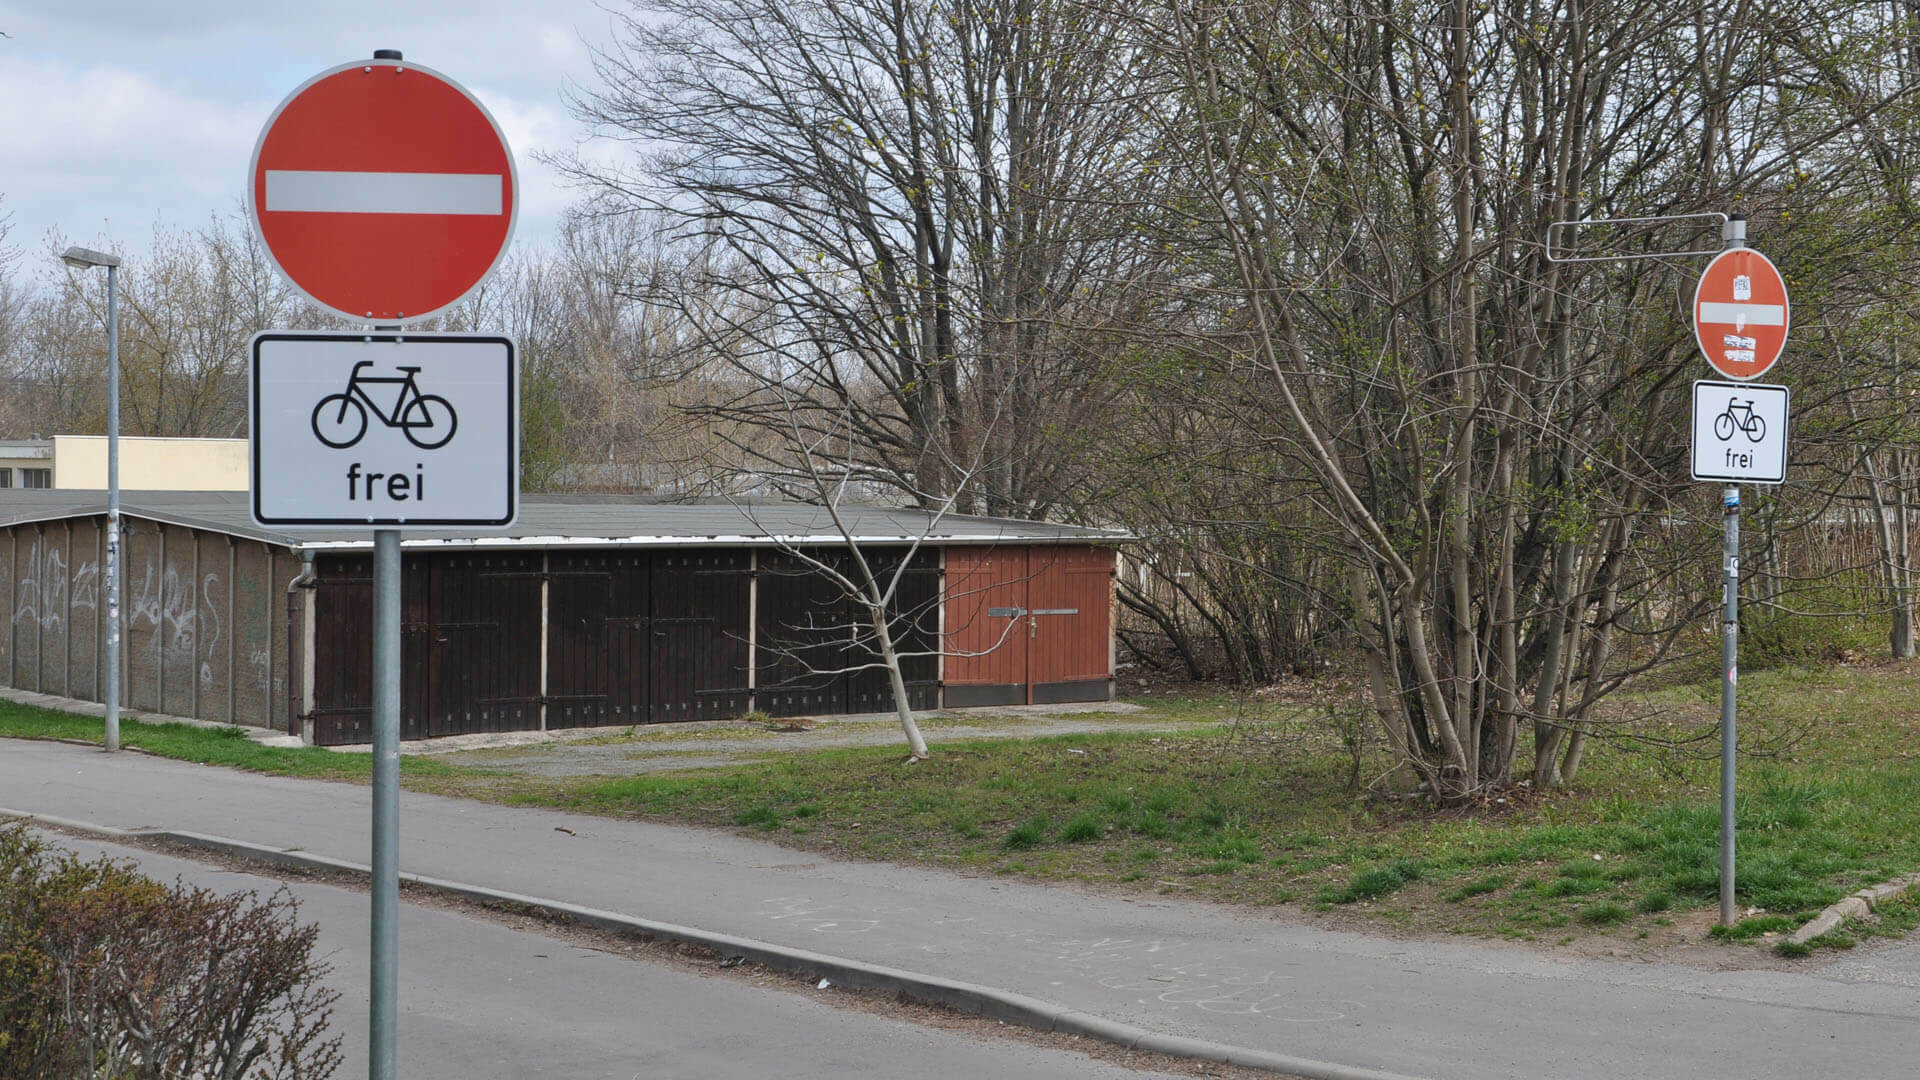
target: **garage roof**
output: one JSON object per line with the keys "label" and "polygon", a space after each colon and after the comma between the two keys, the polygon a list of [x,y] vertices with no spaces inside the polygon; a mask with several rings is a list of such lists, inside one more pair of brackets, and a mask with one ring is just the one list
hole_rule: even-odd
{"label": "garage roof", "polygon": [[[467,547],[638,547],[818,545],[844,542],[824,507],[798,503],[714,499],[668,502],[643,497],[523,494],[518,521],[511,529],[488,532],[407,532],[402,541],[406,548]],[[839,512],[856,540],[863,543],[910,542],[917,539],[943,544],[984,544],[1113,543],[1132,539],[1126,532],[1023,520],[948,514],[937,518],[931,511],[864,504],[843,504]],[[247,492],[123,492],[122,514],[278,544],[297,549],[326,550],[371,549],[371,533],[265,529],[251,521]],[[92,490],[0,489],[0,526],[105,514],[105,492]]]}

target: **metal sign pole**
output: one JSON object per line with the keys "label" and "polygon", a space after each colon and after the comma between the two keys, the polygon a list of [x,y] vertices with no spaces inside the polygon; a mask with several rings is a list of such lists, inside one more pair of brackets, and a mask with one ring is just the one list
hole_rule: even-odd
{"label": "metal sign pole", "polygon": [[[369,1022],[370,1080],[396,1080],[399,738],[401,699],[401,625],[402,565],[400,532],[393,529],[375,530],[373,586],[373,714],[370,1018]],[[399,331],[397,326],[376,329]]]}
{"label": "metal sign pole", "polygon": [[[1735,894],[1735,795],[1736,787],[1740,491],[1739,484],[1727,484],[1723,496],[1723,592],[1720,839],[1720,924],[1731,927],[1737,918]],[[1725,224],[1725,247],[1732,248],[1745,247],[1745,215],[1734,214]]]}
{"label": "metal sign pole", "polygon": [[[401,530],[431,528],[505,529],[517,518],[519,425],[518,362],[513,339],[496,335],[426,334],[404,339],[401,325],[373,326],[384,334],[266,331],[253,335],[249,391],[250,516],[260,526],[374,529],[369,1079],[396,1080],[398,867],[403,585]],[[274,268],[302,296],[351,323],[418,322],[457,304],[493,275],[509,244],[520,201],[517,167],[497,122],[467,89],[431,69],[405,63],[401,50],[381,49],[368,61],[336,65],[302,84],[275,109],[262,129],[249,167],[248,214]],[[393,358],[384,343],[410,345],[402,377],[360,373]],[[338,376],[346,387],[314,400],[317,385]],[[422,391],[415,375],[435,371],[438,392]],[[398,161],[385,151],[398,146],[419,152]],[[437,454],[458,432],[464,437],[457,450]],[[460,215],[461,229],[449,232],[445,216]],[[383,449],[400,449],[405,458],[381,459]],[[287,365],[306,361],[314,368],[296,374]],[[369,384],[397,392],[368,396]]]}
{"label": "metal sign pole", "polygon": [[[1703,336],[1707,325],[1729,324],[1724,340],[1727,362],[1738,360],[1755,370],[1729,370],[1716,359],[1704,336],[1698,339],[1714,368],[1740,384],[1695,382],[1693,478],[1728,480],[1723,496],[1723,595],[1721,750],[1720,912],[1723,925],[1735,922],[1735,810],[1737,730],[1738,620],[1740,477],[1778,484],[1784,480],[1788,398],[1785,386],[1759,386],[1746,381],[1758,377],[1779,357],[1790,320],[1784,279],[1764,256],[1754,252],[1767,278],[1734,277],[1730,293],[1707,298],[1699,295],[1725,251],[1747,247],[1745,214],[1711,214],[1552,222],[1542,235],[1548,260],[1557,263],[1582,263],[1711,254],[1701,249],[1659,253],[1582,255],[1564,245],[1566,232],[1584,226],[1658,224],[1719,217],[1723,223],[1723,248],[1702,277],[1693,305],[1696,334]],[[1770,402],[1777,446],[1748,446],[1739,454],[1726,445],[1735,430],[1745,433],[1750,444],[1762,444],[1769,426],[1755,411],[1759,398],[1727,399],[1723,393],[1714,407],[1728,410],[1716,423],[1733,424],[1721,435],[1718,428],[1701,426],[1702,389],[1742,387]],[[1726,460],[1702,462],[1703,431],[1711,430],[1726,453]],[[1754,468],[1761,450],[1771,450],[1775,475]],[[1746,295],[1764,279],[1774,297]],[[1562,249],[1555,250],[1556,230],[1561,230]],[[1736,463],[1744,472],[1727,473]],[[1760,330],[1779,328],[1771,337]]]}
{"label": "metal sign pole", "polygon": [[103,700],[104,722],[104,746],[107,751],[118,751],[120,744],[121,638],[120,594],[121,562],[120,554],[121,526],[119,479],[119,398],[120,394],[119,349],[119,325],[117,295],[117,266],[108,265],[108,496],[105,597],[107,613],[105,672]]}
{"label": "metal sign pole", "polygon": [[1738,629],[1739,538],[1740,534],[1740,486],[1730,483],[1724,490],[1723,601],[1721,739],[1720,862],[1720,921],[1730,927],[1736,920],[1735,886],[1735,780]]}

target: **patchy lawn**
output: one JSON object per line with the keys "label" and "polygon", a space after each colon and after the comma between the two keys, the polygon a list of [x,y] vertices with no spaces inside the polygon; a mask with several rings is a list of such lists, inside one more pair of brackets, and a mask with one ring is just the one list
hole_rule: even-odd
{"label": "patchy lawn", "polygon": [[[773,763],[617,778],[502,775],[413,757],[405,761],[406,785],[421,790],[610,815],[751,830],[792,846],[851,856],[1260,905],[1300,904],[1386,927],[1499,935],[1555,943],[1603,935],[1610,940],[1668,934],[1676,920],[1697,928],[1717,899],[1717,683],[1657,689],[1619,699],[1616,734],[1594,744],[1575,789],[1541,797],[1522,789],[1477,806],[1436,811],[1411,800],[1361,799],[1353,785],[1381,775],[1386,763],[1352,725],[1352,697],[1330,693],[1331,717],[1306,699],[1280,704],[1218,695],[1136,699],[1159,718],[1189,725],[1181,731],[935,742],[933,759],[909,766],[898,747],[799,750]],[[1757,911],[1727,939],[1764,940],[1852,890],[1920,866],[1920,664],[1760,672],[1743,678],[1739,900]],[[264,748],[203,728],[139,728],[126,741],[161,754],[284,774],[364,779],[365,756]],[[0,706],[0,733],[98,738],[99,721]]]}
{"label": "patchy lawn", "polygon": [[[322,779],[370,782],[372,756],[362,753],[338,753],[324,749],[268,747],[253,742],[238,728],[208,728],[178,723],[148,724],[122,716],[121,745],[165,757],[264,773]],[[104,720],[0,701],[0,736],[103,743]],[[432,758],[402,758],[402,777],[444,775],[457,771]]]}

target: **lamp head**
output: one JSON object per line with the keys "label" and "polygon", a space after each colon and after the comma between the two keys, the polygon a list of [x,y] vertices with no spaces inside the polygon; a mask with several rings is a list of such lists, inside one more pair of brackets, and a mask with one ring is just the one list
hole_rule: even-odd
{"label": "lamp head", "polygon": [[69,266],[84,269],[102,266],[112,268],[120,266],[122,262],[121,257],[85,248],[74,246],[66,249],[61,255],[61,259]]}

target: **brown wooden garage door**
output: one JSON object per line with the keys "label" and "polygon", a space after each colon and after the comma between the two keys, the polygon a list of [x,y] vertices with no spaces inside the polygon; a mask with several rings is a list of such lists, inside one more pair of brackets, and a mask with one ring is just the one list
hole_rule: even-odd
{"label": "brown wooden garage door", "polygon": [[[758,561],[756,627],[757,661],[755,707],[776,716],[877,712],[892,710],[894,697],[889,672],[876,665],[873,649],[855,643],[869,638],[865,613],[850,602],[845,592],[806,560],[785,552],[762,552]],[[911,708],[925,709],[938,707],[939,560],[936,551],[921,549],[902,575],[895,598],[892,631]],[[883,582],[892,576],[905,554],[904,549],[877,549],[866,553],[874,572]],[[851,559],[842,551],[812,551],[810,556],[842,572],[851,571]]]}
{"label": "brown wooden garage door", "polygon": [[950,707],[1104,700],[1110,698],[1110,604],[1113,557],[1110,550],[1090,547],[1040,547],[949,548],[946,557],[948,655],[943,700]]}
{"label": "brown wooden garage door", "polygon": [[639,553],[557,554],[551,556],[549,647],[549,727],[645,724],[649,719],[648,664],[651,595],[650,558]]}
{"label": "brown wooden garage door", "polygon": [[[402,563],[402,738],[539,728],[540,558],[539,554],[410,556]],[[363,556],[323,558],[316,563],[313,732],[316,743],[334,745],[371,741],[372,590],[370,558]]]}
{"label": "brown wooden garage door", "polygon": [[552,555],[550,564],[548,726],[559,727],[719,719],[742,715],[749,707],[747,678],[749,555],[739,551],[704,551],[685,554],[593,553]]}

